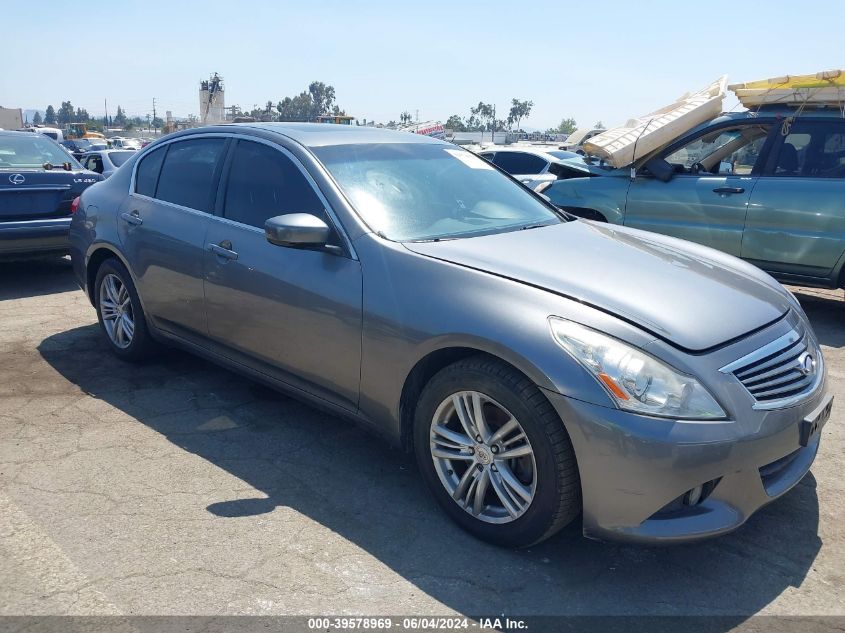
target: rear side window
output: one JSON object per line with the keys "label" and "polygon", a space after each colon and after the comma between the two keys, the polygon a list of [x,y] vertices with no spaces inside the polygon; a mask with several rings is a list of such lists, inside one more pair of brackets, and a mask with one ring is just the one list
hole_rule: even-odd
{"label": "rear side window", "polygon": [[323,205],[308,181],[293,161],[280,151],[263,144],[239,140],[234,152],[226,190],[224,216],[231,220],[263,229],[265,221],[272,217],[292,213],[309,213],[317,216],[328,223]]}
{"label": "rear side window", "polygon": [[135,190],[136,193],[151,197],[155,197],[155,191],[160,169],[168,147],[163,147],[155,150],[146,155],[139,163],[136,171]]}
{"label": "rear side window", "polygon": [[839,120],[823,121],[802,121],[798,120],[792,127],[778,148],[775,161],[769,172],[776,176],[796,176],[818,178],[845,178],[845,124]]}
{"label": "rear side window", "polygon": [[547,164],[547,161],[538,156],[521,152],[496,152],[493,162],[502,169],[511,175],[520,174],[538,174],[544,170]]}
{"label": "rear side window", "polygon": [[202,138],[171,143],[162,166],[155,195],[157,199],[204,212],[210,212],[212,201],[214,172],[223,152],[225,138]]}

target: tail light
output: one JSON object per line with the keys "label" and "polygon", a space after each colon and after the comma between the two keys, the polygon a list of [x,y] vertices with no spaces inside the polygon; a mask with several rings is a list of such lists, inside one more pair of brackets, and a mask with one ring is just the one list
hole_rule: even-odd
{"label": "tail light", "polygon": [[80,196],[76,196],[73,200],[71,204],[70,209],[71,214],[75,214],[78,210],[80,205],[81,200]]}

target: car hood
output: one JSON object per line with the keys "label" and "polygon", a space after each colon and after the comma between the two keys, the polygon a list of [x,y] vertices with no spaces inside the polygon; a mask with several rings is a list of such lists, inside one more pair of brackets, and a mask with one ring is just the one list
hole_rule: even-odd
{"label": "car hood", "polygon": [[404,246],[415,253],[479,270],[534,286],[585,303],[633,323],[678,347],[690,351],[702,351],[730,341],[779,319],[792,307],[787,293],[770,277],[749,264],[718,251],[665,236],[600,223],[573,221],[564,224],[485,236],[432,242],[409,242]]}

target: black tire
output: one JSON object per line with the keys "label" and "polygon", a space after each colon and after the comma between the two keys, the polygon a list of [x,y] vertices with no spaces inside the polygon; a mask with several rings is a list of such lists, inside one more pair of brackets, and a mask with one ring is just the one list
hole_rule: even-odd
{"label": "black tire", "polygon": [[[112,258],[104,261],[98,269],[93,290],[96,310],[100,327],[107,344],[114,354],[123,360],[131,362],[137,362],[147,359],[157,351],[157,345],[150,335],[145,316],[140,300],[130,274],[124,265],[119,260]],[[120,347],[112,340],[107,331],[104,321],[101,304],[101,289],[104,281],[108,275],[115,275],[125,287],[128,293],[135,327],[131,342],[125,347]]]}
{"label": "black tire", "polygon": [[[459,361],[443,369],[432,378],[423,390],[415,412],[414,427],[414,444],[417,461],[425,482],[444,511],[463,528],[477,537],[497,545],[512,547],[526,547],[548,538],[573,521],[581,512],[581,488],[576,460],[570,439],[561,420],[549,402],[532,381],[509,365],[487,355],[478,355]],[[493,399],[507,409],[520,423],[533,449],[536,466],[536,489],[532,501],[522,515],[508,523],[490,523],[477,518],[456,503],[442,483],[435,468],[430,447],[431,424],[438,406],[451,395],[461,391],[477,391]]]}

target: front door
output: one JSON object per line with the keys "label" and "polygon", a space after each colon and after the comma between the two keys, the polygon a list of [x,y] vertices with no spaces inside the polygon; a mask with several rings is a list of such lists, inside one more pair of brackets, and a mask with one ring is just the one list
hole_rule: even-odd
{"label": "front door", "polygon": [[742,247],[742,257],[773,273],[797,275],[825,279],[831,276],[845,249],[845,123],[841,119],[821,120],[802,120],[798,118],[784,136],[779,129],[770,157],[751,198]]}
{"label": "front door", "polygon": [[310,250],[273,245],[266,240],[263,228],[267,218],[290,213],[312,213],[333,226],[325,201],[297,161],[283,149],[262,142],[239,140],[233,150],[218,217],[211,218],[206,238],[205,271],[206,311],[210,336],[228,356],[349,410],[357,409],[360,370],[362,283],[360,263],[341,248]]}
{"label": "front door", "polygon": [[137,167],[134,190],[121,207],[118,217],[118,229],[130,267],[135,274],[138,293],[143,298],[145,311],[159,328],[184,337],[194,338],[206,336],[203,289],[203,259],[205,251],[205,236],[227,141],[221,137],[206,137],[174,142],[153,151],[142,158]]}
{"label": "front door", "polygon": [[677,147],[670,147],[663,158],[674,167],[675,175],[666,183],[647,174],[638,174],[629,187],[626,205],[624,225],[652,231],[688,240],[712,247],[736,256],[740,255],[748,201],[758,178],[752,173],[768,133],[768,126],[759,124],[745,124],[703,133]]}

